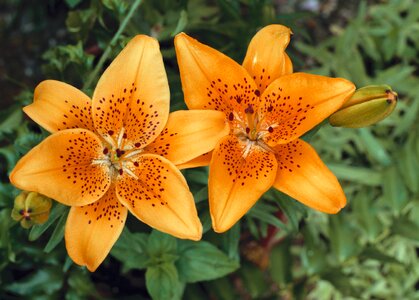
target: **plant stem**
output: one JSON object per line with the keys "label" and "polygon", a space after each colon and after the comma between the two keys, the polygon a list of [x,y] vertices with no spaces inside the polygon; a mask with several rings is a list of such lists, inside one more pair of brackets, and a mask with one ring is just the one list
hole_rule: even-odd
{"label": "plant stem", "polygon": [[136,0],[132,5],[129,12],[121,23],[120,27],[119,28],[106,48],[100,59],[98,63],[88,77],[83,87],[83,90],[89,89],[93,81],[97,76],[99,72],[103,67],[104,64],[116,43],[119,37],[125,29],[127,25],[132,17],[134,13],[139,6],[141,4],[142,0]]}

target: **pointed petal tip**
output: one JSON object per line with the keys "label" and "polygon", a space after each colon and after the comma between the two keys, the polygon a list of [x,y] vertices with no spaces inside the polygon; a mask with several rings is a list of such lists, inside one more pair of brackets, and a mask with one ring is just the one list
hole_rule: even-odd
{"label": "pointed petal tip", "polygon": [[185,236],[182,238],[191,240],[195,241],[198,241],[202,239],[202,235],[203,229],[202,225],[199,220],[199,225],[194,228],[196,229],[190,232],[190,233],[185,235]]}

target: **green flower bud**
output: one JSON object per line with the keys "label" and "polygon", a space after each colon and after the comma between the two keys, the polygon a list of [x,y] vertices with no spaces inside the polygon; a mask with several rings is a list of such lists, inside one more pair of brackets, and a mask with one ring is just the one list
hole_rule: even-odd
{"label": "green flower bud", "polygon": [[35,192],[29,192],[23,191],[16,197],[14,203],[14,207],[12,211],[11,216],[15,221],[20,221],[22,227],[26,228],[30,228],[32,225],[45,223],[47,221],[52,204],[51,199],[43,195],[39,194]]}
{"label": "green flower bud", "polygon": [[368,86],[356,90],[352,97],[336,112],[329,117],[329,122],[332,126],[352,128],[359,128],[368,126],[376,123],[387,117],[394,109],[396,105],[398,97],[396,92],[392,91],[391,87],[387,85],[374,85]]}

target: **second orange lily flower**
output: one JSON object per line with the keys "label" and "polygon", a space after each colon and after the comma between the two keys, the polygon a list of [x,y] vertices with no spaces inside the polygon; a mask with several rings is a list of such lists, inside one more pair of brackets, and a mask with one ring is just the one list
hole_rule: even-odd
{"label": "second orange lily flower", "polygon": [[[222,111],[230,125],[230,133],[220,139],[212,154],[207,156],[210,160],[209,189],[209,202],[214,231],[224,232],[233,226],[255,203],[262,195],[272,186],[311,207],[327,213],[337,213],[347,202],[341,187],[336,178],[321,160],[313,148],[300,137],[334,112],[354,93],[355,87],[352,83],[344,79],[327,77],[302,73],[292,73],[292,63],[285,50],[290,40],[291,29],[281,25],[270,25],[259,31],[252,39],[242,66],[223,54],[182,33],[175,38],[175,45],[185,99],[189,109],[202,109]],[[205,157],[199,157],[189,163],[205,164]]]}

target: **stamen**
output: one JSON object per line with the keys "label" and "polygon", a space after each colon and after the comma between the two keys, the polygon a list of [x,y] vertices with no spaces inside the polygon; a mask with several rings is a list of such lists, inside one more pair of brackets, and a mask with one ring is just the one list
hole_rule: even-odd
{"label": "stamen", "polygon": [[122,127],[120,132],[118,138],[117,144],[118,148],[122,148],[122,141],[124,137],[125,130],[124,127]]}
{"label": "stamen", "polygon": [[125,172],[130,176],[137,180],[138,180],[138,178],[129,168],[125,167],[123,169],[124,173]]}
{"label": "stamen", "polygon": [[272,152],[275,153],[274,150],[275,149],[273,149],[268,145],[261,140],[260,139],[257,143],[257,145],[261,147],[264,150],[268,152]]}
{"label": "stamen", "polygon": [[246,145],[242,153],[242,157],[245,159],[246,159],[250,152],[252,147],[255,143],[254,141],[248,140],[246,141]]}
{"label": "stamen", "polygon": [[134,150],[128,153],[124,156],[125,159],[135,156],[143,152],[143,150],[141,149],[137,150]]}
{"label": "stamen", "polygon": [[91,161],[92,165],[102,165],[111,166],[112,164],[110,160],[108,159],[95,159]]}

